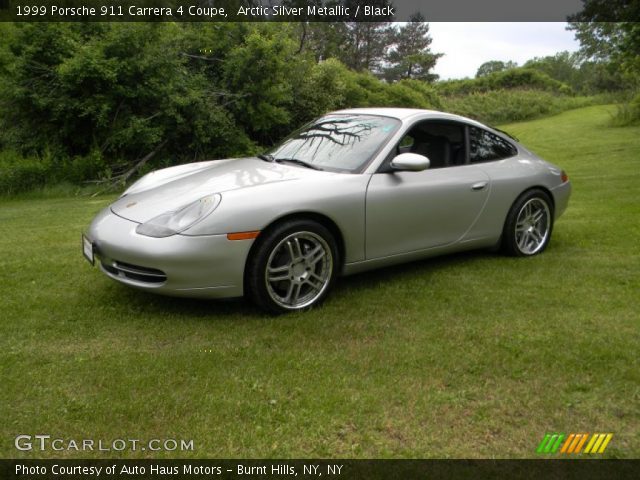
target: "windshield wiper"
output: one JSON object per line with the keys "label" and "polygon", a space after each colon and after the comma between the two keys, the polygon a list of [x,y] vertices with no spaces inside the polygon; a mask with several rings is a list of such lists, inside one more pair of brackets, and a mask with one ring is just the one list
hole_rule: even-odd
{"label": "windshield wiper", "polygon": [[317,166],[307,162],[298,159],[292,158],[277,158],[273,160],[276,161],[274,162],[280,163],[284,162],[291,163],[309,168],[311,169],[318,170],[322,171],[323,169]]}
{"label": "windshield wiper", "polygon": [[256,156],[262,160],[269,162],[273,162],[274,161],[274,157],[270,154],[260,154]]}

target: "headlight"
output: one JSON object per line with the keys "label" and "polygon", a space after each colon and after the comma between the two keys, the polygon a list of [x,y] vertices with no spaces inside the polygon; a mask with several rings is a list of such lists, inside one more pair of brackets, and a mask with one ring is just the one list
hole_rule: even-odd
{"label": "headlight", "polygon": [[142,235],[159,238],[168,237],[177,234],[186,230],[205,218],[216,209],[221,200],[221,194],[213,194],[204,197],[175,211],[164,213],[140,225],[136,228],[136,232]]}

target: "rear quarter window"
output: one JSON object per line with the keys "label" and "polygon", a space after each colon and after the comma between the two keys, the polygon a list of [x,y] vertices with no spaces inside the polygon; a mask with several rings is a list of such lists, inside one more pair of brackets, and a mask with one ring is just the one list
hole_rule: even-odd
{"label": "rear quarter window", "polygon": [[498,136],[486,130],[476,127],[470,127],[469,131],[470,149],[470,163],[477,163],[498,160],[515,156],[518,153],[516,147],[509,142]]}

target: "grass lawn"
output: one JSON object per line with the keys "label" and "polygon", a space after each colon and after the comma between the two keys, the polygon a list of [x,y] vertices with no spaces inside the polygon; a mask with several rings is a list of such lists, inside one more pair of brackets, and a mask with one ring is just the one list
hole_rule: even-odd
{"label": "grass lawn", "polygon": [[[504,126],[534,151],[566,169],[575,187],[570,207],[557,224],[547,253],[530,259],[515,259],[484,252],[456,255],[342,279],[323,309],[275,318],[266,316],[242,301],[218,302],[171,299],[138,292],[113,282],[87,264],[80,252],[80,233],[113,197],[6,200],[0,201],[0,327],[0,457],[314,457],[532,457],[545,432],[614,432],[604,457],[640,457],[640,127],[608,128],[611,107],[596,106],[567,112],[551,118]],[[194,439],[194,452],[18,452],[13,445],[16,434],[43,434],[72,439]]]}

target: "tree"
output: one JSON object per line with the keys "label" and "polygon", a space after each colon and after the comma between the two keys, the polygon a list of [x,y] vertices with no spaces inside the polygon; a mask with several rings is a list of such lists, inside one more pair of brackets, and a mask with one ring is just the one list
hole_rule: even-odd
{"label": "tree", "polygon": [[373,73],[380,73],[393,30],[391,22],[347,22],[345,25],[345,42],[341,50],[339,59],[349,68],[356,71],[369,71]]}
{"label": "tree", "polygon": [[[186,23],[21,23],[0,25],[0,149],[13,150],[17,156],[37,158],[39,176],[75,182],[105,178],[125,180],[141,169],[204,159],[247,155],[279,139],[294,127],[327,111],[355,106],[408,105],[435,106],[436,96],[431,86],[412,78],[390,84],[379,80],[370,72],[382,70],[391,26],[385,21],[373,24],[306,24],[307,31],[294,24],[234,22]],[[406,76],[417,78],[420,68],[427,72],[430,65],[414,65]],[[349,61],[355,72],[335,58],[338,54]]]}
{"label": "tree", "polygon": [[551,56],[541,57],[536,57],[527,61],[524,65],[525,68],[532,68],[542,72],[557,80],[565,83],[576,89],[580,88],[580,59],[578,54],[564,51]]}
{"label": "tree", "polygon": [[431,72],[437,61],[444,54],[431,52],[430,47],[432,40],[429,34],[429,26],[422,14],[418,13],[410,16],[410,22],[401,27],[390,35],[393,44],[386,58],[388,65],[384,70],[384,77],[389,81],[395,81],[403,79],[415,79],[429,81],[434,81],[439,77]]}
{"label": "tree", "polygon": [[503,62],[503,61],[494,60],[483,63],[478,69],[476,74],[476,78],[483,77],[493,73],[512,69],[517,67],[517,63],[512,61]]}
{"label": "tree", "polygon": [[298,54],[306,51],[312,53],[316,62],[333,58],[342,58],[344,47],[347,41],[347,27],[345,22],[298,22],[299,36],[299,45]]}
{"label": "tree", "polygon": [[582,0],[584,5],[583,11],[568,18],[570,21],[568,29],[573,30],[581,45],[580,51],[584,58],[602,62],[610,62],[626,73],[631,80],[638,82],[640,77],[640,24],[638,20],[640,16],[640,0]]}
{"label": "tree", "polygon": [[563,51],[551,56],[533,58],[525,63],[524,67],[542,72],[552,78],[568,85],[576,92],[593,93],[621,90],[625,88],[625,83],[618,69],[609,62],[584,60],[583,56],[578,52]]}
{"label": "tree", "polygon": [[292,102],[293,82],[298,80],[296,73],[297,62],[303,61],[295,54],[298,48],[287,28],[268,23],[257,26],[247,37],[244,42],[231,50],[223,64],[224,78],[224,88],[238,98],[229,107],[241,126],[254,138],[263,144],[273,142],[287,128],[291,120],[290,109]]}
{"label": "tree", "polygon": [[21,24],[10,45],[13,57],[10,75],[2,79],[0,101],[0,132],[7,145],[25,154],[40,154],[51,151],[57,163],[88,161],[97,168],[117,176],[156,156],[193,159],[227,155],[250,148],[250,142],[223,105],[224,92],[219,92],[202,73],[188,68],[189,57],[183,55],[183,32],[188,26],[179,24],[123,23],[47,23],[43,24]]}

